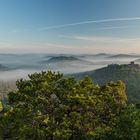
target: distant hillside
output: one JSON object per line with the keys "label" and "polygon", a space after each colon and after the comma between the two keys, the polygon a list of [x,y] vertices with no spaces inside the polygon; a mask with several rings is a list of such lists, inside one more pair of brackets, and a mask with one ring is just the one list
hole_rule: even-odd
{"label": "distant hillside", "polygon": [[140,62],[140,59],[136,59],[135,62]]}
{"label": "distant hillside", "polygon": [[77,58],[72,56],[56,56],[58,57],[53,57],[48,60],[48,62],[52,62],[65,61],[77,61],[81,60]]}
{"label": "distant hillside", "polygon": [[6,101],[7,100],[7,96],[9,92],[17,90],[16,89],[16,81],[15,80],[11,80],[7,81],[0,80],[0,100]]}
{"label": "distant hillside", "polygon": [[109,56],[111,54],[103,53],[97,53],[99,54],[95,54],[95,56]]}
{"label": "distant hillside", "polygon": [[114,55],[107,57],[110,58],[136,58],[140,57],[140,55],[136,55],[124,54],[116,54],[118,55]]}
{"label": "distant hillside", "polygon": [[87,57],[92,58],[102,58],[112,56],[111,54],[103,53],[100,53],[96,54],[87,54],[77,55],[81,58]]}
{"label": "distant hillside", "polygon": [[53,57],[48,60],[42,61],[44,63],[54,63],[67,62],[80,62],[90,64],[91,64],[93,63],[85,60],[84,60],[71,56],[55,56],[57,57]]}
{"label": "distant hillside", "polygon": [[0,71],[4,71],[11,70],[9,68],[1,64],[0,65]]}
{"label": "distant hillside", "polygon": [[126,92],[128,96],[129,101],[132,102],[140,102],[140,66],[133,64],[135,65],[121,65],[113,64],[115,65],[110,65],[106,67],[93,71],[91,71],[75,74],[73,75],[79,79],[83,78],[86,75],[90,76],[93,80],[94,82],[102,85],[106,83],[107,82],[121,80],[126,84]]}

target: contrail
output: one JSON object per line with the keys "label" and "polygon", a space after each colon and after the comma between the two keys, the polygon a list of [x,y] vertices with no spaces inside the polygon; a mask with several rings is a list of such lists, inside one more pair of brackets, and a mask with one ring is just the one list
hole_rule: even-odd
{"label": "contrail", "polygon": [[107,30],[118,29],[122,29],[127,28],[134,27],[136,26],[116,26],[112,27],[104,27],[93,29],[94,30]]}
{"label": "contrail", "polygon": [[42,31],[45,30],[56,29],[68,27],[79,25],[89,24],[96,23],[103,23],[117,21],[129,21],[140,20],[140,17],[133,17],[129,18],[120,18],[108,19],[96,20],[86,21],[73,23],[60,25],[53,26],[41,28],[38,30]]}

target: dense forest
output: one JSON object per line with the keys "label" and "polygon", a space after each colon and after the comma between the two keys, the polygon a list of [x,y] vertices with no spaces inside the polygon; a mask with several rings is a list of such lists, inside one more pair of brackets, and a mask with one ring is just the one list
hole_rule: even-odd
{"label": "dense forest", "polygon": [[102,85],[103,85],[111,81],[115,81],[121,80],[125,83],[126,89],[126,93],[128,97],[129,102],[136,103],[140,103],[140,66],[136,64],[120,65],[116,64],[112,64],[100,69],[94,70],[96,71],[91,71],[80,73],[74,74],[73,76],[79,79],[81,79],[86,75],[90,76],[94,82],[99,84]]}
{"label": "dense forest", "polygon": [[88,77],[86,77],[81,80],[76,80],[75,78],[62,76],[64,75],[62,74],[49,71],[48,72],[36,73],[29,75],[29,78],[24,80],[22,79],[16,82],[17,87],[16,91],[9,92],[7,102],[4,104],[2,101],[0,104],[0,139],[3,140],[140,140],[140,112],[138,106],[137,107],[133,104],[128,103],[127,97],[125,93],[125,86],[122,81],[112,82],[107,83],[102,86],[96,84]]}

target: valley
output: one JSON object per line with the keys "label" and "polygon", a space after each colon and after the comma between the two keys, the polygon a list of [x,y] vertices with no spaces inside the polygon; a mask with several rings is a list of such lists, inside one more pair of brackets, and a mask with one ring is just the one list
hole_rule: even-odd
{"label": "valley", "polygon": [[[140,98],[140,86],[139,88],[140,82],[140,69],[138,65],[139,63],[139,55],[122,54],[110,54],[101,53],[97,54],[79,54],[75,55],[67,54],[24,54],[20,55],[14,54],[0,54],[0,88],[1,86],[0,95],[1,99],[5,99],[7,95],[8,92],[14,89],[16,89],[16,85],[15,84],[17,80],[21,78],[25,79],[29,76],[27,75],[30,74],[37,72],[52,70],[53,71],[58,71],[62,73],[64,73],[64,75],[72,75],[77,78],[81,79],[87,75],[91,77],[95,83],[103,85],[104,84],[110,81],[114,81],[121,80],[126,84],[126,92],[128,96],[130,102],[139,102]],[[130,63],[131,61],[137,64],[131,65]]]}

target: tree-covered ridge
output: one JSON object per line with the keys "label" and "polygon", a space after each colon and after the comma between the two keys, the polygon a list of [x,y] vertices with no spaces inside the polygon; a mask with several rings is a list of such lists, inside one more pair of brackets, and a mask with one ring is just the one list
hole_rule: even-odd
{"label": "tree-covered ridge", "polygon": [[73,56],[56,56],[52,57],[48,60],[43,60],[42,63],[50,64],[53,63],[51,64],[56,63],[63,63],[61,64],[65,63],[67,64],[68,63],[74,63],[72,62],[76,63],[89,64],[94,64],[91,62],[86,60]]}
{"label": "tree-covered ridge", "polygon": [[121,65],[115,64],[111,64],[113,65],[107,65],[109,66],[93,71],[85,72],[73,75],[79,79],[81,79],[86,75],[90,76],[96,84],[97,83],[103,85],[111,81],[116,81],[121,80],[125,83],[127,96],[129,101],[135,103],[139,103],[140,101],[140,66],[136,64]]}
{"label": "tree-covered ridge", "polygon": [[125,88],[124,84],[120,81],[115,83],[111,82],[104,86],[100,86],[96,84],[94,84],[90,78],[86,77],[82,80],[78,81],[74,78],[67,78],[62,75],[63,74],[50,72],[35,73],[35,74],[29,75],[29,80],[22,80],[17,81],[17,91],[10,92],[8,96],[8,103],[6,107],[1,115],[0,122],[0,138],[10,140],[83,140],[138,140],[140,136],[139,132],[140,130],[140,115],[138,110],[132,105],[128,105],[126,96],[125,92]]}
{"label": "tree-covered ridge", "polygon": [[74,61],[81,60],[76,57],[72,56],[55,56],[57,57],[53,57],[48,60],[48,62],[52,62],[65,61],[65,60],[68,61]]}

